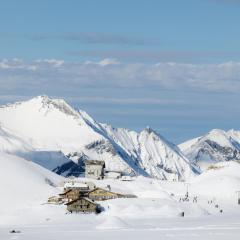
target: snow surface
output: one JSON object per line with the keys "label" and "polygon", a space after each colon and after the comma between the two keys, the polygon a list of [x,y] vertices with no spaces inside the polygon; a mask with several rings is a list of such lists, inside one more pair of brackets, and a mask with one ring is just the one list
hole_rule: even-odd
{"label": "snow surface", "polygon": [[[148,127],[139,133],[125,129],[117,129],[105,124],[98,123],[93,119],[84,111],[77,111],[70,106],[62,99],[52,99],[46,96],[39,96],[28,101],[15,103],[0,107],[0,147],[0,151],[5,152],[9,150],[19,156],[33,161],[50,170],[58,169],[69,161],[73,161],[78,163],[88,159],[100,160],[104,160],[106,165],[107,170],[124,172],[125,174],[149,176],[160,179],[183,180],[193,177],[197,174],[196,170],[176,146]],[[8,128],[11,134],[5,133]],[[64,156],[70,156],[68,159]]]}
{"label": "snow surface", "polygon": [[7,220],[13,216],[18,216],[18,212],[23,218],[25,209],[31,211],[31,208],[38,208],[42,203],[46,202],[46,200],[49,196],[58,192],[56,188],[64,178],[61,177],[32,162],[26,160],[15,156],[3,153],[0,153],[0,197],[0,224],[4,224]]}
{"label": "snow surface", "polygon": [[[232,239],[236,240],[239,238],[240,228],[239,217],[235,216],[223,216],[225,217],[213,216],[215,217],[201,218],[197,218],[160,219],[146,222],[146,224],[139,222],[132,227],[131,223],[124,220],[115,219],[113,224],[106,221],[106,222],[99,225],[98,229],[95,228],[94,224],[91,220],[87,221],[81,221],[77,218],[70,223],[60,224],[53,224],[50,220],[45,222],[47,223],[39,225],[15,226],[14,229],[18,229],[22,232],[18,234],[8,233],[14,228],[4,227],[0,228],[0,239],[7,240],[13,239],[26,240],[52,240],[56,239],[61,240],[69,239],[74,240],[83,239],[96,240],[94,239],[103,240],[110,240],[114,239],[118,240],[127,239],[133,239],[144,240],[142,239],[163,240],[169,239],[174,240],[204,240],[202,239],[211,240],[227,240]],[[115,228],[109,229],[108,227],[110,226]]]}
{"label": "snow surface", "polygon": [[[97,180],[90,180],[98,186],[103,187],[111,186],[112,191],[135,194],[138,198],[108,200],[100,203],[104,207],[105,211],[99,215],[93,214],[67,214],[66,206],[46,204],[48,197],[60,193],[63,189],[65,179],[34,163],[9,154],[0,153],[0,195],[0,239],[25,239],[45,239],[78,239],[85,236],[91,239],[116,239],[120,238],[143,239],[149,238],[156,239],[217,239],[228,239],[226,238],[237,239],[240,233],[240,225],[239,221],[240,209],[237,204],[236,191],[240,185],[239,173],[240,169],[240,164],[235,162],[219,163],[212,169],[188,182],[190,202],[178,201],[186,194],[186,183],[182,182],[166,181],[142,177],[136,177],[131,183],[113,179]],[[87,182],[91,179],[79,178],[77,182]],[[12,229],[21,231],[21,233],[9,233]],[[197,204],[192,201],[194,196],[198,197]],[[186,213],[184,218],[180,216],[182,212]],[[211,205],[207,202],[211,200],[215,201]],[[218,209],[214,206],[218,204]],[[219,213],[222,208],[223,213]]]}
{"label": "snow surface", "polygon": [[[23,102],[0,107],[0,239],[6,240],[11,239],[29,240],[76,239],[82,238],[93,239],[177,239],[238,239],[240,234],[240,208],[237,202],[237,193],[240,189],[240,165],[238,161],[239,152],[240,132],[233,130],[227,132],[220,130],[214,130],[203,136],[189,141],[177,147],[149,127],[139,133],[130,130],[112,127],[106,124],[99,124],[85,112],[75,110],[62,100],[42,96]],[[110,185],[112,191],[122,193],[135,194],[137,198],[116,199],[99,202],[105,209],[101,214],[68,214],[65,205],[57,205],[47,204],[48,197],[58,194],[63,191],[64,183],[69,180],[50,171],[72,160],[77,163],[83,158],[105,160],[108,170],[120,170],[131,173],[136,172],[138,176],[131,181],[123,181],[116,179],[95,180],[77,177],[76,182],[92,182],[99,187],[106,188]],[[194,165],[198,165],[205,170],[202,174],[198,175]],[[189,201],[183,201],[188,190]],[[9,233],[13,229],[21,233]],[[181,152],[180,147],[187,157]],[[192,201],[197,197],[197,202]],[[192,160],[190,164],[188,157]],[[184,217],[181,216],[184,211]]]}
{"label": "snow surface", "polygon": [[33,151],[31,150],[33,150],[31,146],[20,137],[15,135],[15,134],[8,129],[4,127],[0,124],[0,152],[12,153],[16,152],[20,150],[23,152]]}
{"label": "snow surface", "polygon": [[214,129],[203,136],[187,141],[179,145],[179,147],[186,156],[194,164],[198,165],[200,169],[204,171],[210,166],[215,163],[220,162],[235,160],[240,160],[240,133],[237,131],[231,130],[227,132],[219,129]]}

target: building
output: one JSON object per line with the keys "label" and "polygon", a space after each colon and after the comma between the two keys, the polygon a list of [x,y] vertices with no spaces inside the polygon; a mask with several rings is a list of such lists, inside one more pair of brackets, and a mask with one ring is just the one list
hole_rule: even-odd
{"label": "building", "polygon": [[123,181],[133,181],[134,179],[130,176],[122,176],[121,179]]}
{"label": "building", "polygon": [[137,196],[130,194],[124,194],[112,192],[108,190],[102,189],[104,188],[97,187],[92,190],[88,190],[74,189],[69,189],[59,195],[59,196],[62,200],[62,202],[70,202],[77,199],[82,197],[86,197],[92,200],[97,201],[101,201],[119,198],[134,198]]}
{"label": "building", "polygon": [[93,199],[91,200],[102,201],[111,199],[120,198],[124,198],[124,194],[121,194],[109,191],[102,188],[97,187],[97,188],[94,189],[88,192],[88,198]]}
{"label": "building", "polygon": [[90,190],[82,192],[81,190],[77,189],[69,189],[64,192],[58,195],[61,197],[61,198],[68,202],[70,202],[77,199],[81,196],[83,195],[83,193],[87,192]]}
{"label": "building", "polygon": [[82,182],[68,181],[70,182],[66,182],[64,185],[64,190],[74,189],[78,189],[83,191],[86,190],[86,191],[89,190],[89,185],[86,183]]}
{"label": "building", "polygon": [[101,211],[101,206],[88,198],[84,197],[80,197],[80,198],[74,200],[67,203],[66,202],[67,208],[67,210],[72,213],[75,212],[92,213],[100,213]]}
{"label": "building", "polygon": [[84,182],[88,185],[89,189],[89,190],[93,190],[95,187],[96,189],[96,187],[95,183],[91,182]]}
{"label": "building", "polygon": [[89,160],[85,161],[85,177],[88,178],[99,179],[103,179],[104,177],[105,162],[103,161],[92,160]]}
{"label": "building", "polygon": [[59,196],[52,196],[48,198],[48,203],[51,204],[59,204],[63,203],[64,200],[63,197]]}
{"label": "building", "polygon": [[105,177],[111,179],[120,179],[122,176],[122,172],[120,171],[105,171]]}

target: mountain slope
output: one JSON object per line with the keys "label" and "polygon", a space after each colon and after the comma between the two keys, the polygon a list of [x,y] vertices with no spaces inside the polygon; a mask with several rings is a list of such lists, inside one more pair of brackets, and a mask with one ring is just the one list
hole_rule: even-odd
{"label": "mountain slope", "polygon": [[240,136],[238,132],[232,130],[227,132],[218,129],[214,129],[205,135],[201,137],[194,139],[188,141],[179,145],[179,147],[183,152],[191,161],[199,166],[203,171],[207,168],[212,164],[219,162],[234,160],[240,160],[240,151],[239,136]]}
{"label": "mountain slope", "polygon": [[239,173],[240,171],[240,164],[235,161],[230,161],[226,162],[220,162],[212,165],[210,169],[207,170],[194,179],[191,183],[190,190],[192,194],[205,196],[209,199],[223,199],[227,200],[231,202],[233,206],[235,206],[236,196],[236,192],[239,191],[240,179]]}
{"label": "mountain slope", "polygon": [[40,96],[27,101],[0,107],[0,121],[4,127],[5,126],[12,130],[15,134],[20,136],[32,145],[35,149],[53,150],[57,150],[61,149],[67,151],[77,150],[80,144],[89,143],[102,138],[86,124],[79,116],[78,112],[74,110],[61,99],[51,99],[45,96]]}
{"label": "mountain slope", "polygon": [[[34,162],[52,171],[52,170],[58,172],[57,167],[62,165],[65,164],[71,164],[73,168],[74,167],[76,168],[79,166],[77,164],[71,161],[60,151],[42,151],[34,149],[34,147],[28,142],[19,136],[16,136],[13,132],[6,128],[0,125],[0,152],[12,154]],[[67,171],[61,171],[62,175],[66,176],[68,175]]]}
{"label": "mountain slope", "polygon": [[122,129],[116,129],[104,124],[98,123],[93,119],[84,111],[77,111],[70,106],[62,99],[52,99],[45,96],[39,96],[28,101],[11,104],[0,107],[0,123],[3,127],[11,130],[27,147],[21,148],[15,151],[17,155],[22,156],[58,173],[67,176],[72,174],[77,175],[76,170],[81,174],[83,163],[86,159],[104,160],[106,164],[106,169],[112,171],[121,171],[127,174],[138,174],[163,179],[185,180],[189,177],[194,176],[194,169],[178,148],[150,129],[146,129],[139,133],[133,131]]}
{"label": "mountain slope", "polygon": [[[108,149],[111,145],[105,137],[95,130],[94,126],[89,126],[79,112],[70,107],[64,100],[58,99],[51,99],[46,96],[40,96],[27,101],[8,105],[0,107],[0,123],[4,126],[6,126],[19,136],[32,147],[35,151],[56,152],[61,151],[65,154],[76,152],[84,152],[89,158],[94,159],[105,160],[107,165],[114,166],[114,170],[123,170],[130,174],[132,170],[124,160],[116,153],[109,152]],[[65,161],[60,163],[53,168],[58,168],[61,164],[65,164]]]}
{"label": "mountain slope", "polygon": [[31,145],[30,145],[20,137],[15,135],[13,132],[8,129],[0,125],[0,152],[12,153],[20,151],[31,151],[32,149]]}
{"label": "mountain slope", "polygon": [[169,142],[160,135],[150,128],[145,129],[139,133],[125,129],[117,128],[113,128],[107,125],[102,126],[106,129],[107,134],[123,148],[134,161],[136,165],[137,165],[144,169],[149,175],[160,179],[183,180],[192,177],[197,173],[195,168],[189,164],[188,160],[175,145]]}
{"label": "mountain slope", "polygon": [[56,188],[52,186],[56,186],[65,179],[57,174],[51,172],[44,168],[34,163],[19,157],[4,153],[0,153],[0,195],[2,196],[0,199],[0,205],[5,207],[0,209],[0,215],[6,210],[10,215],[10,211],[17,209],[21,210],[24,207],[28,207],[32,205],[38,205],[43,203],[47,201],[48,197],[57,192]]}

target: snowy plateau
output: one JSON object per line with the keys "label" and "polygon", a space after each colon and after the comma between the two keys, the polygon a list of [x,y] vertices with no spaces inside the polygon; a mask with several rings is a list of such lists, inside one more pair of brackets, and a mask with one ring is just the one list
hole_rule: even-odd
{"label": "snowy plateau", "polygon": [[[29,240],[78,239],[82,238],[93,239],[209,239],[239,239],[240,233],[240,205],[238,205],[237,193],[240,189],[240,132],[233,130],[226,131],[215,129],[204,135],[185,142],[177,146],[149,127],[139,132],[121,128],[115,128],[107,124],[98,123],[84,111],[75,110],[62,99],[52,99],[46,96],[40,96],[26,101],[0,106],[0,240],[10,239]],[[75,181],[92,181],[98,186],[103,188],[110,184],[113,191],[134,194],[137,198],[107,200],[100,203],[106,209],[100,214],[67,214],[66,206],[46,204],[48,197],[59,194],[62,190],[63,183],[69,178],[74,176]],[[120,171],[126,175],[133,177],[134,181],[123,181],[116,179],[93,180],[84,178],[84,161],[91,159],[105,161],[106,169],[110,171]],[[189,201],[183,201],[186,191],[189,195]],[[16,230],[15,234],[10,232]]]}

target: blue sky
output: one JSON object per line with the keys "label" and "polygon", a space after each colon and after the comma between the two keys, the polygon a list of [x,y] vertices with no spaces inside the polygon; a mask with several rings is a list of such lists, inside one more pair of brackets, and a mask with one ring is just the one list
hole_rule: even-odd
{"label": "blue sky", "polygon": [[81,108],[87,111],[97,120],[121,127],[126,127],[139,130],[149,125],[171,140],[178,143],[184,140],[204,133],[213,128],[229,129],[234,128],[239,129],[240,112],[238,108],[240,84],[240,34],[239,30],[240,14],[240,1],[236,0],[140,0],[123,1],[105,0],[98,1],[64,0],[39,1],[35,0],[7,1],[2,0],[0,11],[0,102],[4,103],[28,98],[36,95],[45,94],[56,97],[63,97],[77,108]]}

